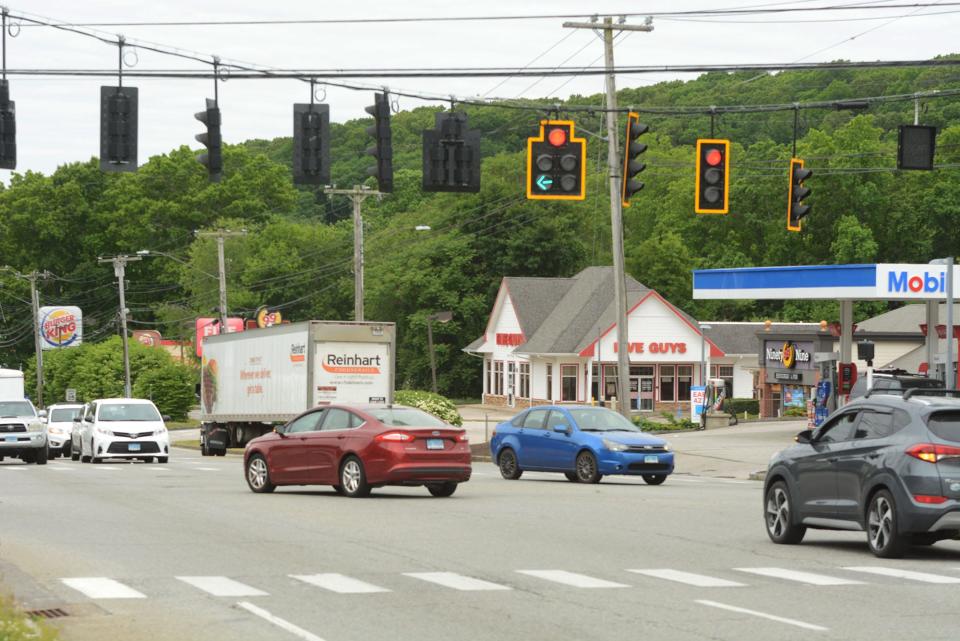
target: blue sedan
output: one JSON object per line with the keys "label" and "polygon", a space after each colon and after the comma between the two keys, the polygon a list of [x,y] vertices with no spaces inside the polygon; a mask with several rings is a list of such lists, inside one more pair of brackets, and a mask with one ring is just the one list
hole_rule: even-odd
{"label": "blue sedan", "polygon": [[629,420],[612,410],[591,406],[566,405],[562,406],[538,406],[522,412],[509,421],[497,425],[490,442],[491,456],[505,479],[518,479],[524,471],[562,472],[572,482],[597,483],[605,475],[639,475],[650,485],[660,485],[674,469],[674,454],[665,440],[643,432]]}

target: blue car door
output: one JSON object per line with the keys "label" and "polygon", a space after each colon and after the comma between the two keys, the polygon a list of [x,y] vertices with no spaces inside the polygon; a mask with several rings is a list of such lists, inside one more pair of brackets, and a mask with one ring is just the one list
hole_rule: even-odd
{"label": "blue car door", "polygon": [[518,431],[518,440],[521,448],[518,454],[520,464],[522,468],[542,468],[547,466],[547,451],[549,443],[544,436],[546,432],[546,421],[549,410],[543,409],[532,409],[526,414],[522,426]]}
{"label": "blue car door", "polygon": [[[577,451],[577,445],[573,438],[572,422],[569,416],[561,410],[553,409],[549,414],[544,435],[545,466],[553,469],[565,471],[574,471],[575,457]],[[555,431],[557,427],[566,428],[562,431]]]}

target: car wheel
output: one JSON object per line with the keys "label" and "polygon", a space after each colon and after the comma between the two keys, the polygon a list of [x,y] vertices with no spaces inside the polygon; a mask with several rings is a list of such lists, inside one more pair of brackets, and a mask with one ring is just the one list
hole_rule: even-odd
{"label": "car wheel", "polygon": [[579,480],[577,474],[574,472],[567,472],[566,471],[565,476],[569,481],[574,482],[578,482]]}
{"label": "car wheel", "polygon": [[435,497],[448,497],[454,494],[458,486],[458,482],[443,482],[445,483],[428,484],[427,488],[431,495]]}
{"label": "car wheel", "polygon": [[222,448],[224,449],[212,450],[214,456],[219,456],[221,457],[226,455],[226,448]]}
{"label": "car wheel", "polygon": [[35,457],[34,462],[39,465],[47,465],[49,453],[47,447],[44,447],[37,450]]}
{"label": "car wheel", "polygon": [[498,458],[498,463],[501,475],[504,479],[513,480],[519,479],[523,472],[519,466],[515,452],[510,448],[504,448],[501,452]]}
{"label": "car wheel", "polygon": [[144,463],[151,464],[154,462],[154,457],[146,457],[142,459]]}
{"label": "car wheel", "polygon": [[766,492],[764,504],[764,519],[768,536],[776,544],[797,544],[802,540],[807,529],[801,525],[794,524],[792,520],[791,504],[788,489],[784,481],[777,481],[770,486]]}
{"label": "car wheel", "polygon": [[205,440],[201,439],[201,455],[205,457],[211,456],[212,454],[210,450],[207,446]]}
{"label": "car wheel", "polygon": [[269,493],[274,491],[276,487],[270,480],[268,464],[263,456],[259,454],[253,454],[247,462],[246,477],[248,485],[253,492],[258,493]]}
{"label": "car wheel", "polygon": [[602,476],[599,472],[596,458],[590,451],[584,451],[579,454],[576,459],[576,475],[579,482],[591,484],[597,483],[601,480]]}
{"label": "car wheel", "polygon": [[70,444],[64,444],[64,445],[60,454],[61,455],[65,458],[69,456],[71,456],[72,450],[72,448]]}
{"label": "car wheel", "polygon": [[168,463],[168,457],[164,456],[162,457],[157,457],[157,462],[161,464],[165,464]]}
{"label": "car wheel", "polygon": [[25,451],[20,457],[23,462],[30,464],[35,462],[37,457],[37,451]]}
{"label": "car wheel", "polygon": [[369,495],[371,489],[367,481],[362,463],[356,456],[350,456],[342,463],[340,471],[340,484],[343,490],[344,495],[348,497],[355,498],[363,497]]}
{"label": "car wheel", "polygon": [[906,545],[906,538],[898,531],[897,512],[893,497],[887,490],[879,490],[871,499],[867,513],[867,539],[871,550],[877,557],[886,558],[898,558],[903,555]]}
{"label": "car wheel", "polygon": [[667,477],[666,475],[662,474],[645,474],[641,476],[647,485],[660,485],[664,483]]}

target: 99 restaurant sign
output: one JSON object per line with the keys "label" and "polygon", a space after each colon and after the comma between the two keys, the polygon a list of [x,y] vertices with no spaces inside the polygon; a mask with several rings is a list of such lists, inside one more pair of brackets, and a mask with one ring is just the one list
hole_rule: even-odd
{"label": "99 restaurant sign", "polygon": [[789,341],[764,341],[764,363],[766,368],[779,368],[791,370],[796,369],[813,369],[813,362],[812,355],[814,347],[812,342],[795,342]]}

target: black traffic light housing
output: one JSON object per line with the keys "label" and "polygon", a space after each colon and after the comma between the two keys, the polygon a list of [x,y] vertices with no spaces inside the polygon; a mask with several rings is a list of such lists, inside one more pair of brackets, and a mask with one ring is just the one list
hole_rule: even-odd
{"label": "black traffic light housing", "polygon": [[374,176],[377,180],[379,192],[389,193],[393,191],[392,142],[392,137],[390,121],[390,109],[388,93],[375,93],[375,104],[364,109],[374,117],[374,124],[366,129],[366,133],[374,138],[375,146],[368,148],[365,153],[372,155],[376,160],[376,164],[367,170],[368,175]]}
{"label": "black traffic light housing", "polygon": [[460,112],[438,112],[435,117],[435,130],[423,130],[423,168],[422,189],[426,192],[480,192],[480,130],[467,128],[467,114]]}
{"label": "black traffic light housing", "polygon": [[698,139],[696,146],[696,177],[695,212],[699,214],[727,214],[729,210],[729,167],[730,163],[729,140],[719,139]]}
{"label": "black traffic light housing", "polygon": [[899,126],[898,143],[897,168],[901,170],[932,170],[934,166],[935,146],[937,130],[934,126],[911,125],[903,125]]}
{"label": "black traffic light housing", "polygon": [[586,180],[586,139],[575,137],[575,122],[566,120],[541,120],[539,136],[528,138],[527,166],[527,198],[545,200],[585,200]]}
{"label": "black traffic light housing", "polygon": [[630,197],[643,189],[644,183],[636,179],[642,171],[646,170],[646,164],[641,161],[641,156],[648,148],[646,144],[639,142],[639,137],[649,131],[648,125],[639,122],[639,114],[630,111],[627,118],[624,153],[624,163],[621,184],[621,198],[623,207],[630,207]]}
{"label": "black traffic light housing", "polygon": [[101,107],[100,130],[100,170],[111,172],[129,172],[137,170],[138,108],[138,87],[129,87],[100,86]]}
{"label": "black traffic light housing", "polygon": [[9,99],[9,81],[3,78],[0,82],[0,168],[7,169],[16,169],[16,134],[15,103]]}
{"label": "black traffic light housing", "polygon": [[207,146],[207,152],[197,156],[197,160],[206,167],[211,181],[219,182],[222,175],[222,161],[221,114],[216,100],[207,98],[205,110],[195,114],[195,118],[206,126],[206,132],[195,135],[196,140]]}
{"label": "black traffic light housing", "polygon": [[293,150],[293,179],[295,184],[325,185],[330,183],[329,122],[329,104],[297,103],[294,107]]}
{"label": "black traffic light housing", "polygon": [[793,157],[790,162],[787,220],[787,230],[801,232],[801,220],[811,211],[811,206],[801,202],[810,195],[811,190],[802,183],[812,175],[812,170],[804,168],[804,160]]}

